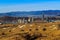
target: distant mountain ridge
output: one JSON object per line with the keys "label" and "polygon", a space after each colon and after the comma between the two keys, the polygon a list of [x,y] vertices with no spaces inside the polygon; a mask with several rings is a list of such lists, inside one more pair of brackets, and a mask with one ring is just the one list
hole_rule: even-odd
{"label": "distant mountain ridge", "polygon": [[44,11],[36,11],[24,12],[17,11],[15,12],[10,12],[4,13],[0,13],[0,17],[3,16],[12,16],[17,17],[24,16],[35,15],[35,16],[38,15],[42,15],[43,14],[52,16],[50,15],[58,16],[56,15],[60,16],[60,10],[46,10]]}

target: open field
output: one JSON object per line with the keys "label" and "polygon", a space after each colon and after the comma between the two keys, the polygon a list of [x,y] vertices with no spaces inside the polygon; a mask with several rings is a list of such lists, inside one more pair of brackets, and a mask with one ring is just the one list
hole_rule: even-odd
{"label": "open field", "polygon": [[0,27],[0,40],[60,40],[60,22],[53,22],[55,23],[49,22],[50,23],[46,22],[48,23],[33,23],[19,24],[14,24],[16,25],[12,24],[1,24]]}

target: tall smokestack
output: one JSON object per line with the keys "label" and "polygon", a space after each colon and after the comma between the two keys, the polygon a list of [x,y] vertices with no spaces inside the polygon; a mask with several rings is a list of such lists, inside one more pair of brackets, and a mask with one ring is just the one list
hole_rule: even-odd
{"label": "tall smokestack", "polygon": [[42,20],[44,23],[44,11],[42,14]]}
{"label": "tall smokestack", "polygon": [[32,16],[32,18],[32,23],[34,20]]}

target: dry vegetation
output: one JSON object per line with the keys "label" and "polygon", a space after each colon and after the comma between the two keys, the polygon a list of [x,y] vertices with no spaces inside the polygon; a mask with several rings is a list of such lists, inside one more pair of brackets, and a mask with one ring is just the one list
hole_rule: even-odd
{"label": "dry vegetation", "polygon": [[53,23],[49,22],[51,23],[34,23],[20,24],[14,24],[16,25],[12,24],[4,24],[0,25],[1,29],[0,27],[0,40],[60,40],[60,23],[58,22]]}

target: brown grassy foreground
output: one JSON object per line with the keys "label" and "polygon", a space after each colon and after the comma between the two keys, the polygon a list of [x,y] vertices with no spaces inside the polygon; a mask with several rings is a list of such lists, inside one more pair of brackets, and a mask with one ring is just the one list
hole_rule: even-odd
{"label": "brown grassy foreground", "polygon": [[16,25],[12,24],[4,24],[0,25],[0,40],[60,40],[60,22],[50,23],[52,22],[48,23],[33,23],[19,24],[14,24]]}

